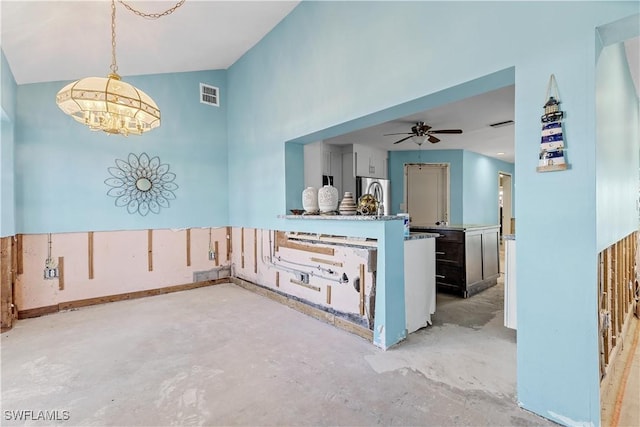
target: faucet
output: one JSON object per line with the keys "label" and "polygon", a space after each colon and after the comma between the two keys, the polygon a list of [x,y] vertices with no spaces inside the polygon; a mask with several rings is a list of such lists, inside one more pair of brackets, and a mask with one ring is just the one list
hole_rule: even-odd
{"label": "faucet", "polygon": [[383,189],[382,185],[377,181],[372,181],[369,185],[367,189],[367,193],[372,194],[378,203],[378,210],[377,215],[384,215],[384,207],[383,202],[384,198]]}

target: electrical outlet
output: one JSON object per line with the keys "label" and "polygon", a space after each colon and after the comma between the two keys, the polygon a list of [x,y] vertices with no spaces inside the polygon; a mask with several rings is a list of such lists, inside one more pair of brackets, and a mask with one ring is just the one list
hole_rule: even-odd
{"label": "electrical outlet", "polygon": [[212,250],[210,250],[208,255],[209,259],[209,260],[214,261],[215,261],[216,257],[216,253]]}
{"label": "electrical outlet", "polygon": [[307,284],[309,284],[309,275],[308,273],[304,273],[300,272],[299,275],[299,279],[302,283]]}
{"label": "electrical outlet", "polygon": [[46,280],[58,278],[59,274],[59,271],[57,267],[45,267],[44,272],[44,279],[48,279]]}

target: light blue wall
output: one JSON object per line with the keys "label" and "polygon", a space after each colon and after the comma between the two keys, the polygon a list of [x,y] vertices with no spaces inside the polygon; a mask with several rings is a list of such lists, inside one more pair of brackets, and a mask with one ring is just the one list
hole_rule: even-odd
{"label": "light blue wall", "polygon": [[[53,99],[64,83],[18,86],[15,131],[17,232],[42,232],[222,225],[286,229],[381,238],[385,269],[379,282],[387,294],[375,300],[388,308],[384,331],[376,319],[375,340],[385,345],[402,337],[402,306],[402,287],[393,287],[402,277],[400,242],[389,235],[402,228],[395,222],[366,224],[289,221],[276,218],[287,208],[288,153],[284,149],[285,142],[315,135],[330,136],[402,116],[450,101],[465,93],[455,90],[460,85],[510,68],[511,81],[500,81],[501,86],[516,83],[515,120],[518,227],[518,401],[525,408],[562,423],[574,425],[600,425],[597,304],[596,175],[595,27],[638,13],[638,1],[550,2],[303,2],[268,35],[228,71],[227,121],[223,111],[197,104],[197,84],[201,80],[225,89],[223,72],[187,73],[124,78],[152,95],[163,111],[163,127],[141,138],[118,139],[89,132],[57,110]],[[105,195],[106,168],[116,159],[141,150],[161,157],[178,176],[178,198],[170,209],[144,219],[127,214]],[[548,77],[556,74],[564,110],[568,112],[565,128],[570,169],[564,172],[537,173],[540,119]],[[550,253],[557,262],[546,266],[541,255]]]}
{"label": "light blue wall", "polygon": [[17,86],[3,51],[0,50],[0,79],[1,109],[0,134],[0,237],[11,236],[15,234],[15,197],[14,174],[14,153],[15,149],[14,134],[14,123],[16,104],[16,96]]}
{"label": "light blue wall", "polygon": [[463,224],[463,150],[425,150],[421,151],[390,151],[388,164],[389,176],[392,185],[391,192],[392,213],[402,212],[399,205],[403,202],[404,194],[404,165],[407,163],[448,163],[450,166],[450,209],[449,222],[452,224]]}
{"label": "light blue wall", "polygon": [[[204,71],[197,72],[128,77],[122,79],[150,94],[161,109],[162,126],[144,135],[124,137],[92,132],[63,113],[55,104],[55,95],[67,82],[38,83],[18,86],[18,99],[15,137],[16,143],[17,233],[29,233],[195,227],[224,225],[228,224],[227,123],[226,71]],[[175,192],[176,199],[158,214],[150,213],[145,216],[127,213],[125,208],[115,206],[115,199],[106,195],[109,188],[104,182],[109,177],[108,168],[115,165],[115,159],[127,159],[129,153],[158,156],[177,176],[175,180],[179,187]],[[220,87],[221,107],[213,107],[199,102],[199,82]]]}
{"label": "light blue wall", "polygon": [[[595,28],[638,12],[638,2],[601,2],[480,2],[304,2],[229,70],[229,144],[230,222],[234,225],[292,229],[295,222],[276,219],[287,207],[284,142],[308,136],[330,136],[336,128],[427,95],[447,93],[445,89],[515,66],[516,101],[516,159],[518,226],[518,400],[523,407],[564,424],[600,424],[596,278],[595,115]],[[551,73],[556,75],[567,116],[568,158],[572,168],[565,172],[536,173],[541,119],[547,82]],[[308,228],[331,234],[333,228],[318,221]],[[540,256],[551,252],[556,263],[545,269]]]}
{"label": "light blue wall", "polygon": [[0,94],[1,106],[9,121],[13,121],[15,117],[17,90],[17,86],[13,75],[4,53],[0,48],[0,87],[1,89]]}
{"label": "light blue wall", "polygon": [[[465,150],[463,158],[463,224],[499,224],[499,171],[512,174],[512,184],[516,180],[513,164]],[[514,196],[512,203],[516,200]]]}
{"label": "light blue wall", "polygon": [[404,164],[409,163],[448,163],[450,167],[450,224],[499,224],[498,205],[498,172],[504,172],[511,173],[515,180],[513,164],[505,162],[472,152],[464,150],[425,150],[421,151],[389,151],[389,175],[392,186],[392,213],[400,213],[400,205],[403,201],[404,181]]}
{"label": "light blue wall", "polygon": [[597,181],[597,228],[598,232],[597,249],[602,250],[634,231],[638,229],[638,213],[636,204],[638,199],[640,185],[638,171],[640,166],[639,157],[640,144],[638,100],[628,66],[623,43],[617,43],[603,49],[598,60],[596,79],[597,124],[596,128],[597,146],[596,159]]}

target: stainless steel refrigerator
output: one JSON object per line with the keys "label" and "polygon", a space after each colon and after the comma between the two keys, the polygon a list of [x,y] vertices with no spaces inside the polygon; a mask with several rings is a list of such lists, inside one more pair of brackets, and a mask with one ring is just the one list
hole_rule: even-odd
{"label": "stainless steel refrigerator", "polygon": [[382,204],[382,210],[384,215],[391,215],[391,195],[390,180],[385,179],[362,177],[356,177],[356,201],[364,194],[371,194],[379,200]]}

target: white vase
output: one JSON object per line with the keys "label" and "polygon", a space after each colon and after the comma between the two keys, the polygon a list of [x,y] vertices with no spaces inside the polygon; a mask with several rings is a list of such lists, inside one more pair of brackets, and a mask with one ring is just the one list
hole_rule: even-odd
{"label": "white vase", "polygon": [[302,203],[304,210],[308,213],[316,213],[319,211],[318,200],[318,193],[315,187],[307,187],[302,194]]}
{"label": "white vase", "polygon": [[333,212],[337,210],[339,201],[338,192],[337,188],[330,185],[324,185],[318,192],[318,205],[321,213]]}

